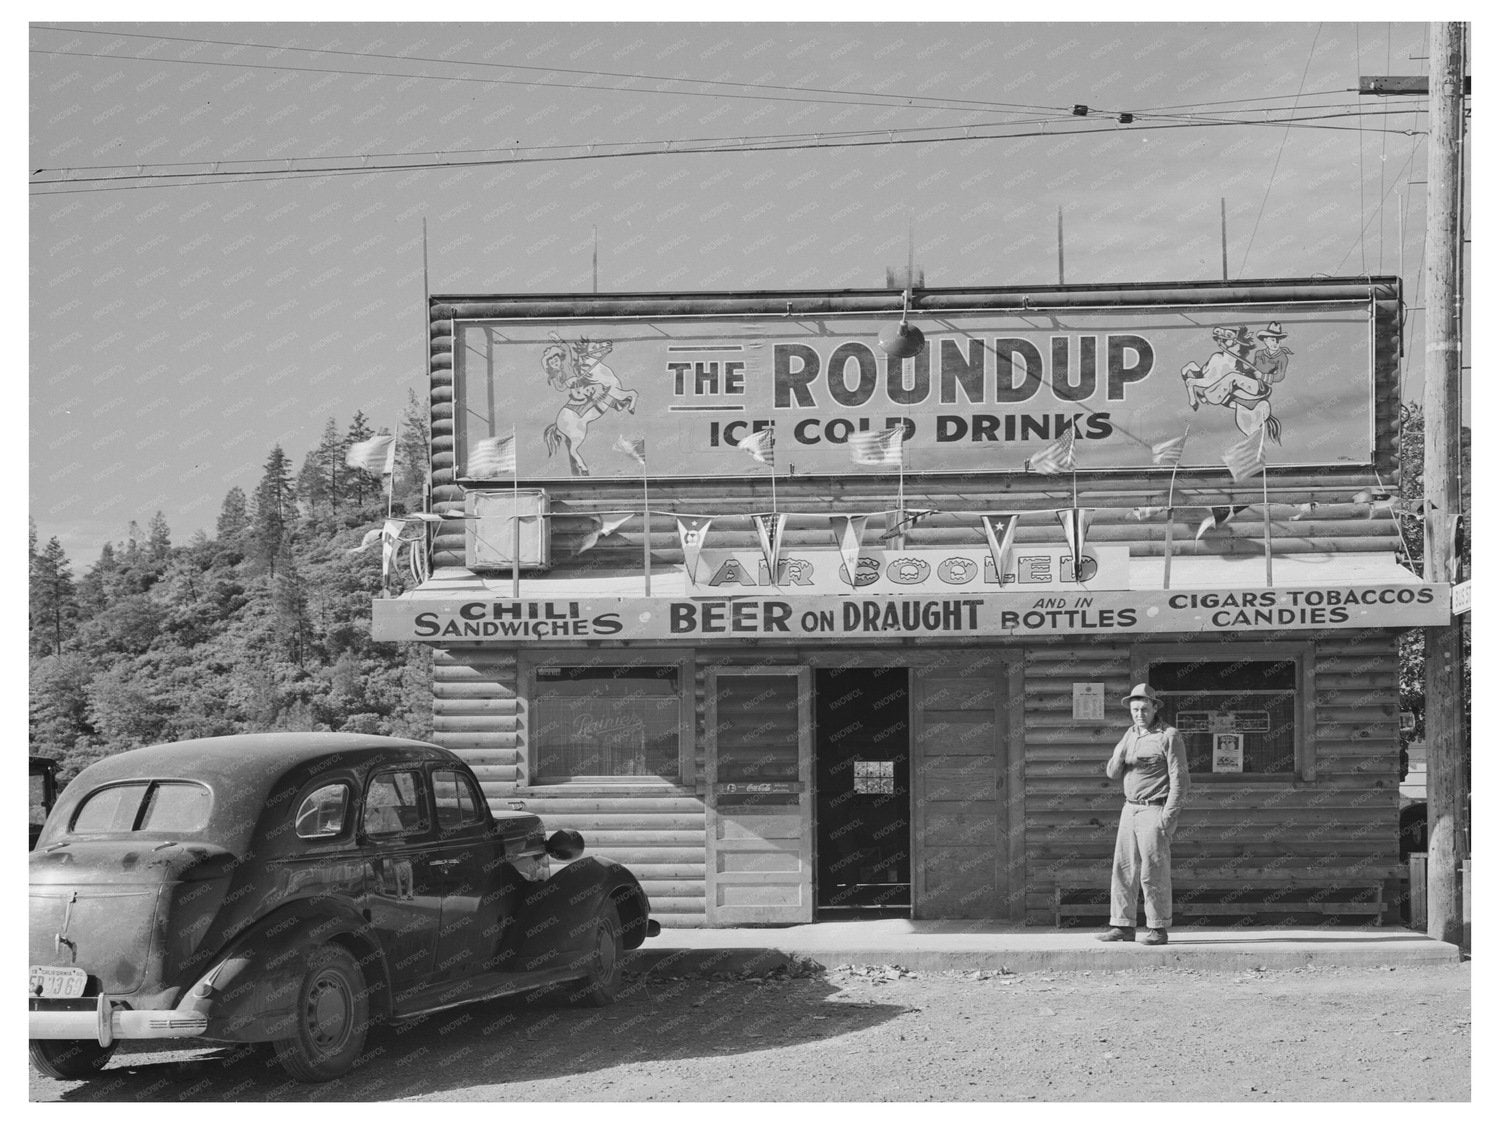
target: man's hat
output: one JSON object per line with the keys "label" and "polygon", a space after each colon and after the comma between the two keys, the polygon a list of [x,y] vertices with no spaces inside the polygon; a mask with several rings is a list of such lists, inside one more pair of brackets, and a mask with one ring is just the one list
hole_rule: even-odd
{"label": "man's hat", "polygon": [[1143,683],[1135,686],[1131,693],[1122,699],[1122,703],[1128,707],[1131,701],[1135,699],[1142,699],[1151,702],[1160,707],[1160,699],[1156,690],[1147,684]]}
{"label": "man's hat", "polygon": [[1281,339],[1286,338],[1287,334],[1282,330],[1280,322],[1271,321],[1264,330],[1256,333],[1257,338],[1270,338]]}

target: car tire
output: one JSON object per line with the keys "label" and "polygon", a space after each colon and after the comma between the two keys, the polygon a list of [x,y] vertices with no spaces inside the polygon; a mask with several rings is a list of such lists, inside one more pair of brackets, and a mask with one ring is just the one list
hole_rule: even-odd
{"label": "car tire", "polygon": [[623,982],[623,932],[615,902],[607,900],[600,904],[593,916],[589,940],[589,957],[587,974],[579,985],[575,985],[570,994],[571,1001],[577,1006],[600,1007],[609,1005],[617,1001]]}
{"label": "car tire", "polygon": [[115,1052],[115,1045],[103,1046],[92,1040],[55,1040],[33,1039],[28,1043],[31,1062],[44,1075],[61,1080],[80,1080],[92,1078],[102,1070]]}
{"label": "car tire", "polygon": [[369,1027],[369,1005],[366,982],[355,958],[340,945],[324,945],[313,950],[308,957],[306,969],[298,991],[294,1034],[273,1044],[277,1059],[288,1074],[298,1081],[313,1083],[331,1080],[348,1073],[362,1053]]}

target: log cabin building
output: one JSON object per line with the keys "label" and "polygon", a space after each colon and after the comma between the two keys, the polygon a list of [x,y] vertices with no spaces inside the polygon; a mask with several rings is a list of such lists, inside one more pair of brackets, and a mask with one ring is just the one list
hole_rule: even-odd
{"label": "log cabin building", "polygon": [[1153,683],[1188,745],[1193,789],[1173,848],[1179,922],[1389,921],[1399,878],[1397,636],[1449,618],[1449,587],[1424,583],[1409,570],[1388,495],[1396,474],[1401,294],[1395,277],[1100,287],[926,289],[909,295],[909,356],[899,356],[903,295],[880,291],[430,297],[432,513],[426,580],[374,605],[374,638],[432,644],[434,737],[473,765],[493,806],[532,809],[637,871],[664,926],[783,924],[874,914],[1046,925],[1103,922],[1120,792],[1102,767],[1129,718],[1120,698],[1137,682]]}

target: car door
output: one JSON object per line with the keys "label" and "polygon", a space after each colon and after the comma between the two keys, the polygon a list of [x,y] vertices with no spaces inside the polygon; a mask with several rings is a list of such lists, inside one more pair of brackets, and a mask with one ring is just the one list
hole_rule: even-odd
{"label": "car door", "polygon": [[397,996],[412,985],[424,983],[432,974],[441,916],[442,895],[431,860],[435,838],[426,773],[420,766],[381,769],[370,775],[361,809],[361,839],[368,865],[367,905],[371,925],[384,948]]}
{"label": "car door", "polygon": [[514,903],[507,900],[506,887],[515,880],[504,878],[504,846],[489,817],[481,794],[468,772],[448,766],[434,766],[430,773],[436,819],[436,835],[430,855],[434,891],[442,894],[441,919],[435,953],[435,977],[440,979],[459,978],[486,969],[498,949],[502,920],[514,912]]}

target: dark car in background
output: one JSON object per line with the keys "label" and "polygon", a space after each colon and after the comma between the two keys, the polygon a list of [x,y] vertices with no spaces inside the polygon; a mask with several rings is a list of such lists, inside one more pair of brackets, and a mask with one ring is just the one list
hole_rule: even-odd
{"label": "dark car in background", "polygon": [[400,739],[328,733],[239,735],[148,747],[105,758],[82,771],[64,790],[30,856],[30,1054],[36,1068],[55,1078],[80,1079],[102,1070],[120,1040],[153,1039],[272,1043],[284,1068],[299,1081],[325,1081],[347,1072],[360,1057],[371,1021],[403,1017],[548,986],[575,1002],[606,1005],[619,993],[623,952],[660,931],[643,890],[628,869],[606,859],[582,858],[583,840],[569,830],[545,839],[539,817],[525,812],[492,813],[473,774],[458,756],[439,747]]}
{"label": "dark car in background", "polygon": [[52,758],[30,754],[29,763],[29,847],[33,849],[47,817],[56,801],[56,763]]}

